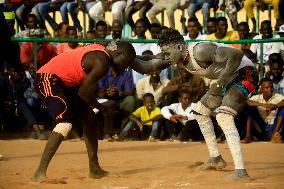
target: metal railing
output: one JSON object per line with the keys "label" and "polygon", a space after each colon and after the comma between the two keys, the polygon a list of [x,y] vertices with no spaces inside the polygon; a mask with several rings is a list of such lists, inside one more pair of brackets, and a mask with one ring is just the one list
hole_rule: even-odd
{"label": "metal railing", "polygon": [[[79,38],[75,39],[59,38],[12,38],[12,41],[19,42],[32,42],[34,43],[33,47],[34,55],[34,62],[36,70],[37,68],[37,55],[38,43],[49,42],[56,42],[60,43],[67,42],[72,42],[83,43],[83,44],[87,43],[108,42],[113,40],[111,39],[89,39]],[[256,39],[236,40],[186,40],[184,41],[188,43],[195,42],[214,42],[228,44],[246,44],[259,43],[260,45],[260,59],[259,63],[260,69],[260,78],[262,78],[264,73],[263,72],[264,61],[263,58],[263,45],[264,43],[277,42],[284,42],[284,38],[282,37],[283,38],[262,39]],[[156,43],[159,41],[156,39],[123,39],[133,43]]]}

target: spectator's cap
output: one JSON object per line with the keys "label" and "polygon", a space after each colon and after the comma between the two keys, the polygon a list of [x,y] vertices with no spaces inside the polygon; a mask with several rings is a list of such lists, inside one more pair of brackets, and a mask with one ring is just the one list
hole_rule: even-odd
{"label": "spectator's cap", "polygon": [[15,18],[15,13],[13,12],[3,12],[5,19],[6,20],[14,20]]}
{"label": "spectator's cap", "polygon": [[284,24],[280,26],[279,27],[279,31],[277,32],[284,33]]}

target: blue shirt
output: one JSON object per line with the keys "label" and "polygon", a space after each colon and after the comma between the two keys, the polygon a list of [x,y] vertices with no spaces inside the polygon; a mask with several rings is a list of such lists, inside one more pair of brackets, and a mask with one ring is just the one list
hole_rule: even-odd
{"label": "blue shirt", "polygon": [[118,90],[118,92],[128,91],[133,92],[134,88],[133,82],[133,78],[131,72],[127,71],[122,72],[121,74],[117,75],[114,77],[112,74],[112,69],[109,69],[108,73],[102,78],[100,80],[98,83],[98,89],[106,89],[112,86],[115,86]]}

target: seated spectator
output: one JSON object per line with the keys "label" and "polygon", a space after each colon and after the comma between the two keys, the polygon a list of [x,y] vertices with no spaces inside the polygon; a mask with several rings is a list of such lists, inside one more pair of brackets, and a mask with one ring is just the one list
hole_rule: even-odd
{"label": "seated spectator", "polygon": [[[257,137],[262,140],[269,140],[273,141],[281,135],[283,137],[283,131],[282,127],[283,125],[284,111],[283,106],[284,108],[284,96],[273,92],[273,81],[268,78],[263,78],[260,83],[260,90],[261,94],[255,95],[246,101],[248,105],[247,116],[248,116],[246,128],[246,136],[242,143],[250,143],[253,136]],[[254,125],[255,122],[258,125]],[[280,142],[282,141],[277,141]]]}
{"label": "seated spectator", "polygon": [[217,32],[217,19],[214,17],[209,17],[207,20],[207,28],[206,26],[207,30],[207,34],[210,35],[208,34],[212,34],[216,32]]}
{"label": "seated spectator", "polygon": [[113,20],[112,25],[112,31],[111,35],[106,36],[106,39],[120,39],[122,38],[122,34],[123,24],[120,20],[115,20],[117,19]]}
{"label": "seated spectator", "polygon": [[137,110],[128,116],[130,120],[127,124],[122,130],[120,134],[121,138],[125,138],[129,137],[131,130],[136,130],[140,131],[141,137],[143,139],[148,138],[149,141],[155,141],[158,137],[158,132],[160,125],[160,121],[162,117],[160,108],[155,105],[155,103],[154,96],[150,93],[146,93],[143,97],[143,106],[137,109]]}
{"label": "seated spectator", "polygon": [[179,103],[174,103],[168,106],[163,107],[161,110],[162,115],[166,119],[165,123],[165,127],[169,135],[171,141],[177,140],[178,141],[199,140],[203,137],[201,133],[197,122],[193,113],[192,114],[192,110],[195,105],[196,104],[192,102],[191,97],[192,95],[186,90],[182,90],[180,91],[179,92],[179,98],[178,96]]}
{"label": "seated spectator", "polygon": [[68,22],[62,22],[58,25],[57,36],[54,37],[58,38],[67,38],[67,29],[69,25]]}
{"label": "seated spectator", "polygon": [[[50,12],[59,11],[60,9],[60,8],[65,1],[66,0],[49,0],[51,1],[43,2],[39,3],[38,6],[38,11],[40,15],[43,20],[43,22],[47,21],[53,30],[53,31],[57,31],[58,27],[58,25],[54,19],[49,15]],[[68,20],[63,20],[63,17],[62,20],[66,22]]]}
{"label": "seated spectator", "polygon": [[[264,43],[263,46],[263,55],[261,58],[261,51],[260,53],[261,48],[260,47],[260,43],[253,43],[250,48],[251,51],[257,55],[258,63],[260,63],[261,59],[263,59],[263,63],[266,63],[268,60],[269,55],[273,53],[280,53],[284,51],[284,46],[283,42],[271,42],[269,43]],[[278,38],[281,37],[277,34],[273,34],[273,29],[272,31],[271,22],[268,20],[266,20],[261,23],[260,34],[255,36],[253,39],[265,39]],[[268,67],[267,64],[266,67]]]}
{"label": "seated spectator", "polygon": [[103,14],[107,11],[111,11],[112,15],[112,19],[113,18],[120,20],[123,24],[124,20],[124,10],[126,6],[126,1],[124,0],[113,0],[111,1],[99,0],[97,3],[92,6],[89,10],[89,14],[92,19],[97,22],[101,20],[104,21],[105,21]]}
{"label": "seated spectator", "polygon": [[0,71],[4,70],[4,67],[8,65],[14,68],[16,68],[21,67],[20,56],[20,47],[18,43],[19,42],[12,41],[11,39],[15,32],[15,14],[12,12],[4,12],[4,15],[0,10],[0,39],[1,43],[0,48],[0,65],[3,65],[0,67]]}
{"label": "seated spectator", "polygon": [[96,4],[97,2],[97,0],[77,0],[78,4],[78,9],[87,14],[89,18],[88,19],[88,31],[92,31],[93,30],[95,25],[95,21],[90,17],[89,12],[90,8]]}
{"label": "seated spectator", "polygon": [[154,24],[150,24],[149,29],[150,34],[152,39],[159,39],[162,31],[162,26],[158,23],[152,23]]}
{"label": "seated spectator", "polygon": [[31,85],[30,81],[25,77],[25,74],[23,70],[20,70],[16,71],[12,68],[8,68],[8,73],[9,75],[7,79],[2,81],[1,84],[1,89],[3,89],[4,95],[2,94],[3,95],[1,100],[4,100],[4,106],[5,104],[4,113],[5,116],[5,112],[14,112],[14,116],[19,116],[19,113],[21,113],[25,119],[26,122],[28,127],[32,130],[32,137],[38,139],[42,140],[46,139],[46,137],[41,130],[33,113],[30,106],[28,105],[26,100],[27,100],[24,96],[24,95],[26,91]]}
{"label": "seated spectator", "polygon": [[129,114],[135,110],[135,99],[133,95],[134,91],[133,80],[131,72],[123,70],[118,70],[110,69],[106,76],[101,79],[98,84],[98,97],[101,98],[115,101],[117,105],[118,113],[116,117],[115,115],[116,120],[114,120],[114,117],[104,117],[104,139],[109,140],[115,134],[113,130],[115,125],[119,130],[124,126],[128,120]]}
{"label": "seated spectator", "polygon": [[280,94],[284,95],[284,83],[283,68],[284,62],[282,59],[281,55],[277,53],[274,53],[269,56],[268,65],[269,63],[269,69],[270,71],[266,73],[266,77],[272,80],[273,82],[273,84],[274,92]]}
{"label": "seated spectator", "polygon": [[279,0],[258,0],[260,1],[252,0],[245,0],[244,2],[244,6],[246,13],[248,17],[253,23],[253,32],[257,31],[256,30],[256,20],[254,16],[254,7],[258,4],[259,9],[263,11],[266,9],[268,4],[272,4],[274,13],[274,18],[278,21],[280,17],[279,14],[279,10],[278,6]]}
{"label": "seated spectator", "polygon": [[[32,14],[28,14],[25,20],[26,29],[24,30],[22,30],[15,35],[15,37],[30,37],[30,35],[33,35],[34,30],[40,30],[39,25],[38,19],[37,19],[36,15]],[[43,35],[47,34],[47,31],[45,29],[42,29],[42,32],[45,34]]]}
{"label": "seated spectator", "polygon": [[156,104],[159,106],[162,102],[163,100],[162,95],[162,91],[165,86],[169,83],[169,81],[168,79],[164,79],[160,77],[160,71],[161,70],[151,71],[150,75],[137,81],[136,88],[137,98],[141,100],[146,93],[150,93],[154,95]]}
{"label": "seated spectator", "polygon": [[241,10],[243,8],[243,4],[242,1],[238,0],[220,0],[219,3],[220,10],[225,11],[227,14],[229,18],[233,29],[236,30],[237,30],[238,24],[237,14],[239,10]]}
{"label": "seated spectator", "polygon": [[[254,35],[255,34],[251,33],[250,32],[249,26],[247,22],[242,22],[238,24],[237,29],[239,35],[239,39],[252,39]],[[241,44],[241,48],[242,50],[245,49],[250,49],[251,44],[249,43],[247,44]]]}
{"label": "seated spectator", "polygon": [[31,10],[36,8],[35,6],[38,2],[42,2],[39,0],[31,0],[27,1],[23,1],[21,5],[17,8],[15,12],[17,20],[17,22],[19,25],[21,30],[25,30],[25,21],[27,16],[31,11],[34,12],[35,12],[35,10]]}
{"label": "seated spectator", "polygon": [[150,9],[153,5],[151,1],[149,0],[131,0],[131,1],[130,5],[126,7],[125,13],[125,17],[126,21],[131,27],[133,29],[135,28],[135,24],[132,17],[134,16],[132,15],[139,11],[139,18],[147,19],[149,23],[149,21],[146,15],[146,14]]}
{"label": "seated spectator", "polygon": [[9,31],[12,37],[13,36],[16,34],[15,27],[15,14],[12,12],[4,12],[5,21],[9,29]]}
{"label": "seated spectator", "polygon": [[[50,60],[55,56],[57,55],[55,47],[50,43],[48,42],[44,42],[42,43],[37,43],[38,47],[37,54],[37,67],[40,67],[47,63]],[[33,48],[34,44],[33,42],[26,42],[22,44],[20,53],[20,57],[22,64],[28,64],[33,63],[31,64],[36,64],[34,61],[34,52]],[[30,37],[41,38],[45,37],[44,36],[44,34],[40,28],[39,30],[35,30],[33,34],[30,34]]]}
{"label": "seated spectator", "polygon": [[107,35],[107,29],[108,27],[106,22],[104,21],[98,21],[96,24],[95,29],[96,35],[96,39],[105,39]]}
{"label": "seated spectator", "polygon": [[216,4],[214,0],[192,0],[189,5],[188,8],[188,12],[189,18],[196,18],[196,15],[195,15],[198,10],[202,9],[202,13],[204,22],[204,26],[206,29],[207,23],[207,21],[210,16],[210,8],[212,8],[216,6]]}
{"label": "seated spectator", "polygon": [[[207,39],[210,40],[237,40],[239,39],[239,35],[238,35],[237,31],[228,31],[228,26],[227,19],[224,17],[221,17],[217,18],[217,31],[215,33],[208,35]],[[229,44],[232,46],[236,48],[240,48],[240,45],[238,44]]]}
{"label": "seated spectator", "polygon": [[180,2],[176,0],[177,1],[167,0],[161,0],[157,1],[154,1],[154,3],[150,10],[148,12],[148,18],[149,18],[151,23],[160,23],[158,19],[157,20],[157,15],[162,12],[165,10],[168,18],[169,24],[170,27],[175,28],[175,22],[174,11],[179,8],[180,4]]}
{"label": "seated spectator", "polygon": [[163,88],[162,93],[164,97],[162,106],[169,106],[170,104],[177,103],[178,101],[178,95],[180,91],[186,90],[191,94],[190,98],[192,102],[196,102],[201,99],[201,98],[205,93],[207,89],[207,88],[203,79],[196,75],[194,75],[189,72],[183,68],[179,67],[178,72],[178,76],[170,80],[170,82]]}
{"label": "seated spectator", "polygon": [[94,30],[90,30],[86,32],[86,38],[89,39],[95,39],[96,37],[96,32]]}
{"label": "seated spectator", "polygon": [[[60,54],[65,52],[69,52],[69,51],[83,46],[81,45],[77,42],[69,42],[67,43],[62,43],[58,44],[56,50],[57,54]],[[74,26],[68,26],[66,30],[67,36],[70,39],[76,39],[78,38],[77,31],[76,27]]]}
{"label": "seated spectator", "polygon": [[77,29],[79,33],[82,33],[83,28],[82,27],[78,18],[78,4],[77,0],[69,0],[65,2],[64,2],[60,8],[60,12],[62,19],[62,21],[70,23],[69,22],[68,13],[69,13],[73,22],[73,24]]}
{"label": "seated spectator", "polygon": [[187,30],[188,34],[185,36],[184,37],[185,40],[205,40],[207,37],[208,36],[204,34],[200,34],[202,33],[200,32],[202,27],[201,26],[197,18],[195,17],[191,18],[189,18],[187,24]]}

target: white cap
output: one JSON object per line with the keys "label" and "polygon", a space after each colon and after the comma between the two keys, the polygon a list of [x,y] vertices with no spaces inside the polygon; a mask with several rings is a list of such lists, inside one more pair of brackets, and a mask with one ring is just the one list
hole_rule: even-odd
{"label": "white cap", "polygon": [[284,32],[284,24],[280,26],[279,27],[279,31],[277,32]]}

